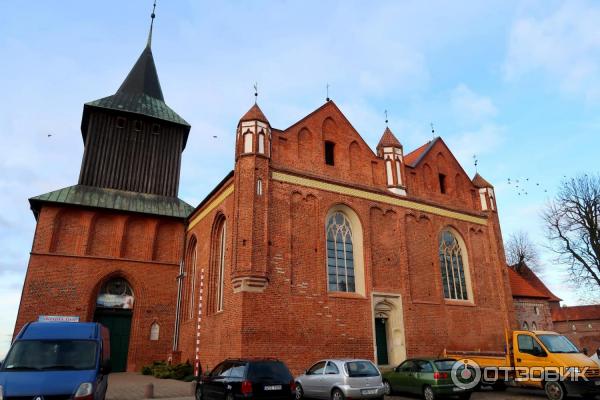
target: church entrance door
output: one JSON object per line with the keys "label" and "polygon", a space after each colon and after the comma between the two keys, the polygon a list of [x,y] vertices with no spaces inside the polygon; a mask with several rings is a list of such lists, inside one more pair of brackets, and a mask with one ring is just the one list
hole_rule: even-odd
{"label": "church entrance door", "polygon": [[94,320],[100,323],[109,329],[110,335],[110,342],[111,366],[113,372],[122,372],[126,371],[132,318],[133,314],[134,296],[133,291],[128,282],[122,278],[113,278],[105,283],[98,294],[96,302],[96,310],[94,316]]}
{"label": "church entrance door", "polygon": [[130,333],[132,314],[131,310],[108,310],[98,309],[95,314],[95,321],[100,323],[109,329],[110,335],[111,357],[112,372],[122,372],[126,371],[128,350],[130,337]]}
{"label": "church entrance door", "polygon": [[377,360],[379,365],[388,365],[388,354],[387,335],[387,331],[386,327],[387,319],[385,318],[375,318],[377,358]]}

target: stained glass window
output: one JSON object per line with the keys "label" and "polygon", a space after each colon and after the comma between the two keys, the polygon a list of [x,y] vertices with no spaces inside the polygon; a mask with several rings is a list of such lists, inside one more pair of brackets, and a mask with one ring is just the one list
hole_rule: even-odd
{"label": "stained glass window", "polygon": [[446,230],[441,235],[439,250],[440,264],[444,296],[446,299],[468,300],[468,292],[466,282],[463,260],[463,256],[461,247],[456,238],[450,231]]}
{"label": "stained glass window", "polygon": [[351,223],[343,212],[336,211],[328,217],[326,228],[327,238],[327,255],[328,285],[329,291],[355,292],[355,272]]}

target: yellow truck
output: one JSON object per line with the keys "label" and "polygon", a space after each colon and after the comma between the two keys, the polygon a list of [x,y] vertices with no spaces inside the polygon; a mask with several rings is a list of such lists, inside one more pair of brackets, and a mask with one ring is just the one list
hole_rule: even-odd
{"label": "yellow truck", "polygon": [[548,331],[518,331],[505,334],[506,340],[505,351],[501,353],[490,353],[444,350],[444,356],[458,360],[467,367],[460,370],[456,379],[467,385],[486,384],[500,391],[508,385],[539,388],[544,390],[549,400],[562,400],[575,393],[585,399],[594,399],[600,392],[600,367],[586,355],[580,352],[574,344],[566,337],[557,333]]}

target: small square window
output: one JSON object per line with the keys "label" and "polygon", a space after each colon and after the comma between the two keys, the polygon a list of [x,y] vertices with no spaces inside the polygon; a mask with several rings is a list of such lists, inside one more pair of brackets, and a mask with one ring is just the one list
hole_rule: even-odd
{"label": "small square window", "polygon": [[122,129],[125,128],[126,124],[126,118],[122,117],[117,117],[116,122],[116,126],[118,129]]}
{"label": "small square window", "polygon": [[335,143],[329,141],[325,141],[325,164],[333,166],[335,162],[334,160],[335,150]]}
{"label": "small square window", "polygon": [[158,135],[159,133],[160,135],[160,128],[161,128],[159,124],[158,123],[154,123],[152,126],[152,134]]}
{"label": "small square window", "polygon": [[141,131],[142,129],[142,121],[138,120],[135,120],[134,125],[135,130],[137,131]]}
{"label": "small square window", "polygon": [[439,174],[439,180],[440,192],[443,194],[445,194],[447,189],[446,186],[446,176],[443,174]]}

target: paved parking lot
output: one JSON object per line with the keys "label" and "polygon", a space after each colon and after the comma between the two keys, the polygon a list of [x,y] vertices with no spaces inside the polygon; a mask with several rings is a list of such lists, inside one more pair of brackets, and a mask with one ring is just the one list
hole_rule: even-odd
{"label": "paved parking lot", "polygon": [[[107,395],[107,400],[140,400],[144,399],[144,391],[147,384],[152,383],[154,386],[154,397],[163,400],[169,399],[186,400],[191,400],[195,399],[191,395],[191,383],[184,382],[168,379],[157,379],[150,376],[146,376],[135,373],[114,373],[109,376],[109,387]],[[510,388],[503,392],[493,392],[488,390],[474,393],[471,399],[474,400],[541,400],[546,398],[542,391],[538,390],[531,390]],[[414,400],[420,398],[415,396],[394,395],[386,398],[386,400]]]}
{"label": "paved parking lot", "polygon": [[[474,393],[470,400],[537,400],[546,399],[546,398],[543,392],[539,390],[529,390],[508,388],[505,392],[482,391]],[[420,398],[415,396],[412,397],[395,395],[385,399],[396,400],[414,400]]]}

